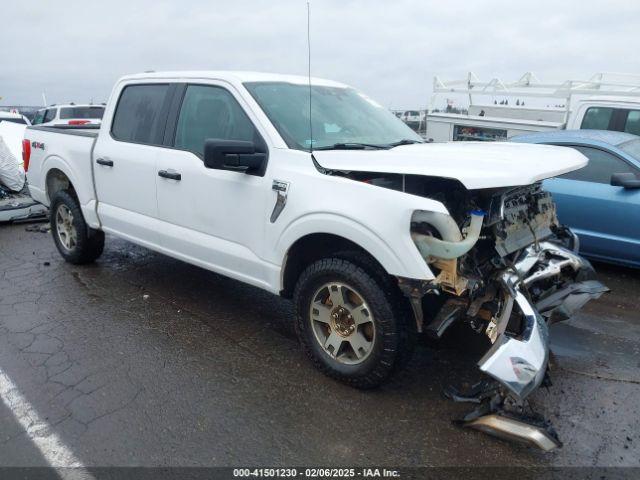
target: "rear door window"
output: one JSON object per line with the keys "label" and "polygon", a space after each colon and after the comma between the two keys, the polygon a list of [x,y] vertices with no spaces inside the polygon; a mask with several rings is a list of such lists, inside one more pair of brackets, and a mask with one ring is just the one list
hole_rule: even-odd
{"label": "rear door window", "polygon": [[596,148],[581,146],[574,146],[574,148],[587,157],[589,161],[588,165],[581,169],[562,175],[562,178],[577,180],[595,183],[610,184],[611,176],[615,173],[632,173],[637,174],[636,169],[625,161],[611,153]]}
{"label": "rear door window", "polygon": [[613,108],[603,107],[589,107],[586,112],[581,125],[581,129],[589,129],[608,130],[613,116],[614,110]]}
{"label": "rear door window", "polygon": [[115,112],[111,130],[113,138],[120,141],[156,145],[161,145],[166,119],[161,113],[169,88],[169,84],[149,84],[145,85],[130,85],[124,88],[120,96]]}
{"label": "rear door window", "polygon": [[206,139],[215,139],[255,141],[257,132],[254,126],[232,94],[222,87],[213,86],[189,85],[186,90],[182,104],[177,124],[174,145],[177,148],[190,151],[201,157],[204,155],[204,144]]}

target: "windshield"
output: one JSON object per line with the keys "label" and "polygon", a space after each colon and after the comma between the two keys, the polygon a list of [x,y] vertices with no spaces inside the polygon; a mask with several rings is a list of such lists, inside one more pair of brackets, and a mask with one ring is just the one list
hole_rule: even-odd
{"label": "windshield", "polygon": [[622,150],[627,153],[631,156],[638,161],[640,161],[640,139],[635,139],[623,143],[617,146]]}
{"label": "windshield", "polygon": [[104,107],[67,107],[61,108],[60,115],[60,119],[102,119],[105,109]]}
{"label": "windshield", "polygon": [[359,145],[386,148],[395,143],[405,143],[422,142],[421,138],[393,114],[364,95],[350,88],[319,86],[311,86],[311,106],[313,145],[312,145],[309,121],[309,86],[282,82],[250,82],[245,85],[290,148],[302,150],[329,148],[339,145]]}

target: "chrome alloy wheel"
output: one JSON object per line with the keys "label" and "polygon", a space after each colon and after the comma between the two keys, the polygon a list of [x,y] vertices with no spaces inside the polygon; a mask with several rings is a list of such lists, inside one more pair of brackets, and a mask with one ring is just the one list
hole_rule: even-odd
{"label": "chrome alloy wheel", "polygon": [[325,352],[331,357],[341,363],[351,365],[362,363],[370,354],[374,345],[376,331],[371,311],[361,295],[352,288],[344,284],[334,282],[325,284],[318,289],[312,298],[310,309],[310,322],[316,340]]}
{"label": "chrome alloy wheel", "polygon": [[75,227],[73,224],[74,217],[70,209],[65,204],[60,204],[56,211],[56,227],[58,238],[61,244],[66,250],[70,251],[74,249],[77,243],[77,232]]}

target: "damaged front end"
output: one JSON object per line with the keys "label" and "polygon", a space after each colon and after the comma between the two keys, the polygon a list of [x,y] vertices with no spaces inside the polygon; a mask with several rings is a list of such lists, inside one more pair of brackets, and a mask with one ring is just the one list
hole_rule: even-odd
{"label": "damaged front end", "polygon": [[[567,229],[559,225],[551,196],[537,184],[508,190],[467,192],[464,204],[450,209],[452,216],[428,212],[416,212],[412,220],[412,239],[437,276],[434,281],[419,283],[400,279],[400,285],[411,301],[420,330],[439,338],[453,322],[465,321],[476,331],[488,337],[492,345],[478,363],[479,369],[490,377],[462,394],[451,387],[446,394],[455,400],[475,403],[479,406],[461,420],[463,425],[506,438],[519,440],[549,451],[561,444],[549,423],[531,413],[526,399],[537,387],[548,381],[548,325],[568,318],[591,299],[597,298],[608,289],[595,279],[595,273],[589,262],[577,255],[577,238]],[[455,215],[456,210],[471,213]]]}

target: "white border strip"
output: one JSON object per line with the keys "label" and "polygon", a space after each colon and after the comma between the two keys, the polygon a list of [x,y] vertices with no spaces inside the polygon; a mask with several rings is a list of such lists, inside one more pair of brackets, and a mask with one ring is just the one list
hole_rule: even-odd
{"label": "white border strip", "polygon": [[69,468],[68,472],[60,469],[57,474],[64,478],[77,478],[90,479],[94,478],[74,454],[62,441],[47,422],[42,419],[34,408],[23,396],[11,379],[0,368],[0,397],[5,405],[11,410],[16,420],[26,432],[30,439],[52,468]]}

